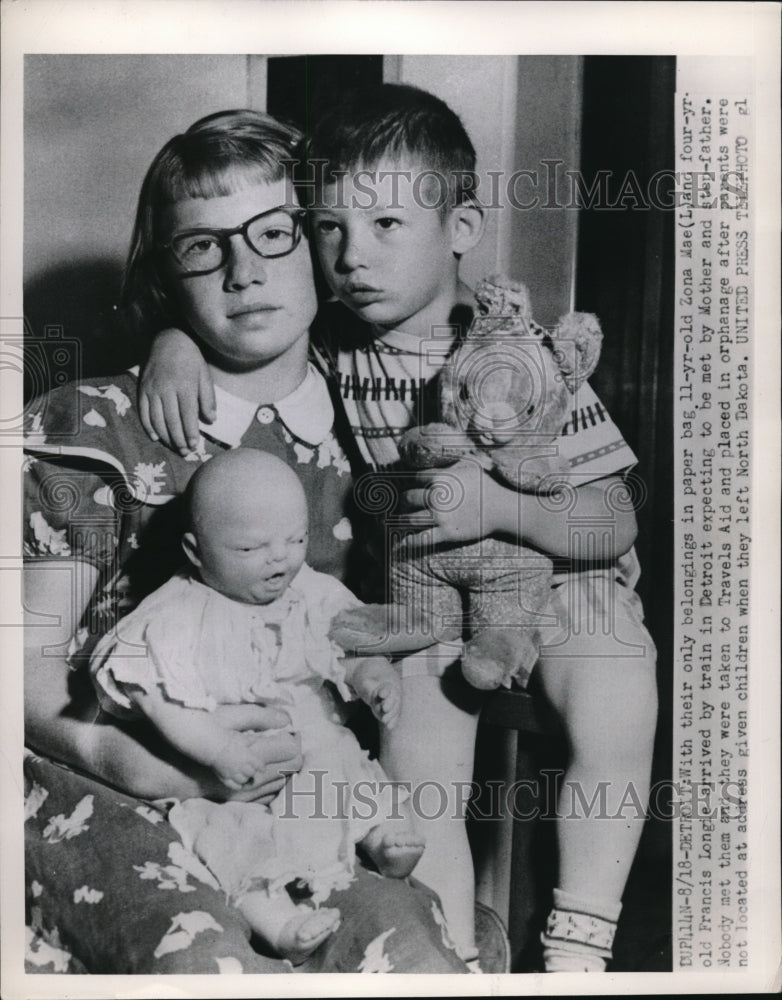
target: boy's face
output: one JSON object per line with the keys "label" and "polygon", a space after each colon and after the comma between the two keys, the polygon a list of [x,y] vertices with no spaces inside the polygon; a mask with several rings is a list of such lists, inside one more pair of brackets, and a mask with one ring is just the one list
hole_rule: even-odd
{"label": "boy's face", "polygon": [[394,160],[385,158],[370,169],[360,169],[322,190],[318,207],[311,211],[313,238],[326,279],[337,297],[364,320],[387,329],[396,329],[422,337],[431,335],[431,324],[446,322],[457,296],[458,259],[455,255],[451,217],[432,206],[439,194],[439,185],[431,179],[415,182],[425,171],[408,159]]}
{"label": "boy's face", "polygon": [[[230,251],[222,268],[207,274],[189,275],[171,261],[169,279],[186,318],[195,333],[214,351],[218,361],[233,369],[250,369],[284,355],[307,334],[317,307],[310,255],[305,237],[287,257],[265,258],[254,252],[241,235],[230,236]],[[236,191],[223,197],[183,199],[166,209],[163,220],[166,239],[191,229],[231,229],[262,213],[286,204],[288,186],[283,179],[270,183],[242,183],[239,176]]]}

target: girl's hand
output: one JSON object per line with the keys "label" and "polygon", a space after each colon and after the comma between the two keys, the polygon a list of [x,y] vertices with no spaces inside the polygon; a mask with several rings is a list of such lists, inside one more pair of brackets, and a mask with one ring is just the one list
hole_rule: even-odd
{"label": "girl's hand", "polygon": [[196,342],[181,330],[170,328],[159,333],[154,339],[148,360],[140,379],[138,393],[139,414],[143,427],[152,440],[159,440],[184,455],[196,449],[200,440],[199,415],[204,422],[211,423],[217,414],[213,382],[207,365]]}

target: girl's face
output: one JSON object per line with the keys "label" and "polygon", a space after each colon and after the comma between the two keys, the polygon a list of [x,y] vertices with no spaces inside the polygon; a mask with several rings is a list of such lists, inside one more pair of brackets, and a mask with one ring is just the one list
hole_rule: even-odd
{"label": "girl's face", "polygon": [[[230,238],[230,249],[226,262],[219,270],[203,275],[191,275],[183,272],[171,257],[167,278],[191,328],[215,354],[218,366],[222,363],[229,370],[252,370],[284,356],[303,338],[307,337],[317,306],[309,249],[303,236],[297,248],[285,257],[263,258],[253,251],[240,233]],[[164,242],[185,230],[205,228],[214,229],[233,229],[259,214],[286,204],[289,187],[282,177],[279,181],[238,184],[235,192],[224,196],[186,199],[166,208],[162,219]]]}

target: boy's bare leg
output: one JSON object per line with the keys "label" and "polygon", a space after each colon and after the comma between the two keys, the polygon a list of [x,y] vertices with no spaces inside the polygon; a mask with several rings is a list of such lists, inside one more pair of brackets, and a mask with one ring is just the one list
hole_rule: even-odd
{"label": "boy's bare leg", "polygon": [[[403,676],[403,707],[401,719],[392,730],[384,732],[381,739],[381,762],[391,779],[411,782],[416,823],[426,836],[426,848],[414,875],[440,895],[450,935],[460,955],[468,959],[476,957],[474,918],[475,892],[473,863],[465,823],[467,789],[472,779],[478,716],[485,696],[468,686],[461,677],[458,661],[448,667],[444,677],[423,675]],[[427,664],[426,658],[414,657],[418,663]]]}
{"label": "boy's bare leg", "polygon": [[[569,744],[569,759],[558,804],[557,837],[559,856],[559,890],[579,899],[594,902],[593,912],[617,912],[643,828],[648,801],[657,706],[654,650],[631,649],[621,643],[622,622],[617,622],[617,636],[576,636],[553,653],[553,648],[543,649],[534,675],[543,693],[560,716]],[[631,639],[638,643],[637,629]]]}
{"label": "boy's bare leg", "polygon": [[304,962],[340,925],[340,910],[330,908],[314,909],[304,904],[298,905],[284,892],[278,897],[270,897],[262,892],[249,892],[240,898],[237,905],[255,933],[281,957],[287,959],[294,965]]}
{"label": "boy's bare leg", "polygon": [[380,873],[390,878],[404,878],[411,874],[422,856],[425,846],[425,837],[416,830],[410,812],[410,803],[408,801],[400,805],[400,813],[403,817],[398,820],[387,820],[377,825],[359,842],[359,846],[375,865]]}

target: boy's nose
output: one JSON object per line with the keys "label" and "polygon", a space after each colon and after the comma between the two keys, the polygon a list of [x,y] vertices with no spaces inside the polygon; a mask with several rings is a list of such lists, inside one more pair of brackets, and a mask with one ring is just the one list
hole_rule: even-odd
{"label": "boy's nose", "polygon": [[351,271],[366,263],[363,245],[356,233],[345,233],[340,250],[339,263],[340,268],[345,271]]}
{"label": "boy's nose", "polygon": [[237,289],[245,287],[254,282],[264,284],[267,276],[267,262],[248,246],[240,234],[235,234],[230,241],[226,266],[226,284],[229,289]]}

